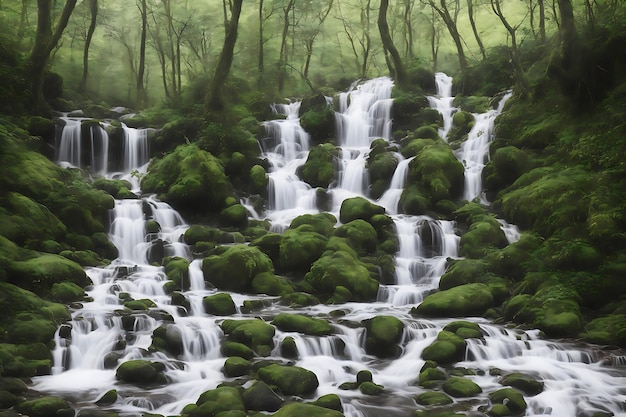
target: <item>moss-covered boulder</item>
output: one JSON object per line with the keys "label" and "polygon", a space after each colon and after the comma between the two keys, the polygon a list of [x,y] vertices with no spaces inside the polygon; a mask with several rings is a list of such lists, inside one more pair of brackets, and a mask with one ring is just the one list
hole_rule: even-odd
{"label": "moss-covered boulder", "polygon": [[312,148],[309,152],[306,162],[298,170],[298,174],[302,180],[306,182],[314,188],[320,187],[323,188],[328,188],[329,184],[335,179],[335,168],[338,152],[336,148],[331,143],[326,143]]}
{"label": "moss-covered boulder", "polygon": [[280,313],[272,320],[271,324],[275,326],[279,329],[286,332],[297,332],[309,335],[318,336],[324,336],[332,334],[334,331],[333,326],[327,320],[314,318],[299,314]]}
{"label": "moss-covered boulder", "polygon": [[307,214],[301,215],[293,219],[289,227],[291,229],[296,229],[302,225],[308,225],[313,227],[313,231],[326,237],[330,237],[333,234],[337,220],[335,216],[329,213],[318,213],[316,214]]}
{"label": "moss-covered boulder", "polygon": [[267,186],[269,182],[269,178],[265,169],[265,168],[258,164],[251,167],[249,172],[250,182],[250,189],[252,193],[264,195],[267,190]]}
{"label": "moss-covered boulder", "polygon": [[475,120],[473,115],[466,111],[459,111],[454,114],[452,122],[452,126],[448,134],[447,140],[454,147],[457,143],[467,139],[467,135],[475,124]]}
{"label": "moss-covered boulder", "polygon": [[226,320],[221,323],[220,327],[228,337],[229,340],[241,343],[245,345],[262,356],[268,355],[274,347],[274,342],[273,338],[275,334],[275,328],[271,325],[259,319],[250,319],[248,320]]}
{"label": "moss-covered boulder", "polygon": [[296,395],[300,396],[309,395],[315,392],[319,385],[319,381],[314,373],[302,367],[273,364],[262,368],[258,372],[259,378],[268,384],[278,387],[283,394],[288,395]]}
{"label": "moss-covered boulder", "polygon": [[163,260],[164,271],[168,279],[172,281],[175,285],[175,288],[181,290],[187,290],[190,288],[189,271],[189,262],[187,259],[180,257],[168,257]]}
{"label": "moss-covered boulder", "polygon": [[427,367],[429,368],[422,369],[418,377],[419,385],[423,387],[428,389],[432,389],[437,387],[441,385],[444,381],[448,379],[448,375],[442,368],[436,367]]}
{"label": "moss-covered boulder", "polygon": [[399,344],[402,338],[404,330],[404,322],[393,316],[377,316],[363,321],[366,332],[365,350],[369,354],[384,358],[397,357],[401,352],[401,348]]}
{"label": "moss-covered boulder", "polygon": [[357,219],[361,219],[369,222],[374,215],[385,213],[385,209],[382,207],[372,203],[364,198],[360,197],[352,197],[344,200],[341,205],[340,212],[340,221],[345,224]]}
{"label": "moss-covered boulder", "polygon": [[219,217],[220,225],[228,227],[233,227],[243,229],[248,226],[248,211],[243,205],[239,204],[234,204],[230,206],[225,208],[220,212]]}
{"label": "moss-covered boulder", "polygon": [[450,261],[446,270],[439,281],[439,290],[445,290],[462,285],[479,282],[482,277],[488,274],[489,264],[481,259],[462,259],[458,260],[452,260]]}
{"label": "moss-covered boulder", "polygon": [[435,206],[439,201],[446,200],[453,200],[459,197],[463,189],[464,177],[464,170],[463,166],[456,158],[447,144],[441,140],[415,139],[416,145],[421,145],[414,158],[409,165],[409,173],[407,179],[407,185],[417,185],[423,195],[427,197],[431,206]]}
{"label": "moss-covered boulder", "polygon": [[244,391],[242,396],[247,410],[262,411],[268,411],[273,412],[279,409],[283,405],[284,400],[270,388],[267,384],[262,381],[257,381]]}
{"label": "moss-covered boulder", "polygon": [[145,360],[130,360],[121,364],[116,371],[116,378],[122,382],[139,385],[163,384],[167,382],[163,373],[165,367],[162,363]]}
{"label": "moss-covered boulder", "polygon": [[202,393],[196,403],[196,407],[190,407],[187,413],[183,412],[187,410],[187,407],[182,413],[187,414],[191,417],[217,416],[219,413],[237,411],[245,412],[245,405],[240,390],[234,387],[222,386],[215,389]]}
{"label": "moss-covered boulder", "polygon": [[301,272],[305,272],[309,270],[312,264],[321,256],[325,249],[328,239],[324,236],[312,230],[312,226],[308,225],[302,225],[294,229],[290,229],[285,232],[280,243],[280,264],[281,268],[288,271],[293,270]]}
{"label": "moss-covered boulder", "polygon": [[419,395],[415,397],[415,401],[419,404],[425,406],[438,406],[447,405],[453,403],[453,400],[449,396],[444,393],[440,392],[430,391],[431,392],[426,392]]}
{"label": "moss-covered boulder", "polygon": [[251,367],[251,363],[248,360],[238,356],[233,356],[227,358],[224,364],[224,374],[229,377],[237,377],[245,375],[248,373]]}
{"label": "moss-covered boulder", "polygon": [[59,283],[54,283],[50,291],[50,296],[52,300],[65,304],[82,299],[85,295],[85,291],[79,286],[74,283],[70,282],[63,282]]}
{"label": "moss-covered boulder", "polygon": [[63,222],[44,205],[24,195],[14,192],[10,192],[0,197],[0,228],[4,237],[20,245],[26,244],[26,242],[51,240],[62,240],[67,232],[67,227]]}
{"label": "moss-covered boulder", "polygon": [[217,288],[223,290],[240,292],[249,290],[253,279],[260,273],[273,271],[273,265],[271,260],[262,252],[258,248],[245,245],[236,245],[228,248],[220,255],[212,255],[203,259],[202,265],[202,269],[206,281],[210,282]]}
{"label": "moss-covered boulder", "polygon": [[422,357],[424,360],[436,362],[438,364],[448,364],[463,360],[465,355],[466,345],[464,339],[451,332],[443,329],[438,335],[436,340],[422,351]]}
{"label": "moss-covered boulder", "polygon": [[335,411],[343,412],[343,407],[341,402],[341,398],[336,394],[328,394],[320,397],[316,400],[309,403],[309,404],[314,405],[332,410],[337,410]]}
{"label": "moss-covered boulder", "polygon": [[68,411],[70,407],[66,400],[60,397],[52,396],[44,396],[44,397],[22,402],[16,405],[16,409],[19,413],[33,417],[46,417],[60,415],[61,412]]}
{"label": "moss-covered boulder", "polygon": [[226,293],[213,294],[215,295],[205,296],[203,299],[203,305],[206,313],[219,316],[227,316],[236,313],[236,307],[234,302],[230,294]]}
{"label": "moss-covered boulder", "polygon": [[418,307],[410,310],[414,314],[436,317],[460,317],[481,315],[490,308],[494,306],[494,301],[493,296],[488,286],[484,284],[477,283],[463,285],[429,295]]}
{"label": "moss-covered boulder", "polygon": [[378,240],[377,232],[371,224],[364,220],[360,219],[356,219],[340,226],[334,231],[334,236],[345,238],[348,244],[357,254],[362,255],[370,254],[376,251]]}
{"label": "moss-covered boulder", "polygon": [[455,398],[461,398],[472,397],[477,395],[482,392],[482,390],[479,385],[478,385],[469,379],[461,377],[452,377],[445,381],[442,387],[444,391],[449,395]]}
{"label": "moss-covered boulder", "polygon": [[194,245],[200,242],[218,242],[220,239],[223,232],[219,229],[207,226],[199,225],[191,225],[185,232],[184,237],[184,241],[189,245]]}
{"label": "moss-covered boulder", "polygon": [[14,261],[9,267],[10,272],[8,281],[34,292],[38,294],[46,294],[52,287],[55,283],[70,282],[84,288],[92,282],[80,265],[61,256],[52,254],[45,254],[23,261]]}
{"label": "moss-covered boulder", "polygon": [[264,273],[257,274],[253,280],[251,285],[253,293],[260,294],[264,294],[276,296],[280,296],[292,293],[294,292],[294,288],[291,282],[287,279],[269,272],[262,272]]}
{"label": "moss-covered boulder", "polygon": [[35,342],[40,336],[31,334],[29,339],[34,341],[25,341],[19,344],[12,344],[4,343],[0,344],[0,366],[2,366],[3,374],[8,383],[4,386],[5,390],[17,395],[22,394],[25,390],[22,385],[17,383],[18,380],[13,378],[30,378],[35,376],[50,375],[52,368],[52,357],[49,349],[44,342]]}
{"label": "moss-covered boulder", "polygon": [[93,185],[96,188],[106,192],[112,196],[116,199],[137,198],[137,196],[129,191],[132,189],[132,185],[128,180],[109,179],[102,177],[100,177],[94,180]]}
{"label": "moss-covered boulder", "polygon": [[222,355],[229,357],[238,357],[249,360],[254,357],[254,352],[251,348],[246,345],[242,343],[227,340],[222,343],[221,351]]}
{"label": "moss-covered boulder", "polygon": [[500,224],[493,216],[484,216],[479,220],[475,221],[470,225],[469,230],[462,235],[459,247],[459,254],[464,257],[478,259],[484,257],[489,250],[495,248],[504,248],[508,243]]}
{"label": "moss-covered boulder", "polygon": [[371,197],[376,199],[381,197],[382,195],[388,188],[399,162],[397,156],[391,152],[383,152],[372,155],[370,152],[367,167],[371,186],[370,187],[370,193]]}
{"label": "moss-covered boulder", "polygon": [[271,416],[276,417],[300,417],[304,416],[311,417],[343,417],[343,413],[336,410],[330,409],[312,404],[300,403],[295,402],[284,406],[274,414]]}
{"label": "moss-covered boulder", "polygon": [[504,388],[489,394],[489,398],[493,404],[505,404],[512,412],[517,414],[521,414],[525,412],[527,407],[527,404],[521,392],[513,388]]}
{"label": "moss-covered boulder", "polygon": [[376,299],[379,283],[371,277],[368,270],[361,262],[348,252],[340,251],[323,256],[314,263],[309,271],[305,276],[305,281],[312,286],[315,290],[324,295],[332,295],[337,287],[342,286],[349,290],[353,298],[353,301],[372,301]]}
{"label": "moss-covered boulder", "polygon": [[331,108],[320,103],[314,107],[302,112],[300,116],[300,124],[310,135],[312,140],[316,143],[321,143],[326,142],[334,137],[335,129],[335,115]]}
{"label": "moss-covered boulder", "polygon": [[527,152],[514,146],[506,146],[497,149],[492,155],[490,163],[487,164],[483,172],[484,184],[488,191],[494,195],[505,187],[510,185],[522,175],[530,170],[532,162]]}
{"label": "moss-covered boulder", "polygon": [[449,323],[445,326],[443,330],[453,333],[459,337],[463,339],[474,338],[482,338],[483,334],[480,327],[477,323],[465,321],[454,321]]}
{"label": "moss-covered boulder", "polygon": [[[582,329],[581,314],[578,302],[580,298],[574,290],[565,285],[552,283],[548,279],[535,294],[519,294],[513,297],[504,304],[504,315],[505,319],[534,326],[544,331],[549,337],[573,337],[579,334]],[[539,274],[539,277],[546,277],[542,274]]]}
{"label": "moss-covered boulder", "polygon": [[96,405],[103,406],[105,407],[110,406],[115,403],[118,399],[119,398],[117,390],[113,389],[107,391],[103,394],[94,402]]}
{"label": "moss-covered boulder", "polygon": [[607,316],[595,319],[586,324],[585,329],[582,335],[585,340],[592,343],[612,345],[622,346],[622,347],[626,346],[626,314],[612,314]]}
{"label": "moss-covered boulder", "polygon": [[525,374],[521,373],[512,373],[506,375],[499,380],[500,384],[506,386],[510,386],[517,389],[521,391],[525,394],[531,396],[536,395],[540,393],[544,390],[544,386],[543,382],[537,380],[537,379]]}
{"label": "moss-covered boulder", "polygon": [[230,196],[231,190],[231,185],[225,174],[224,169],[220,161],[210,153],[201,149],[195,144],[180,145],[171,153],[160,159],[154,159],[150,165],[147,173],[142,182],[142,191],[152,193],[157,193],[163,201],[166,201],[183,213],[190,214],[209,211],[218,213],[225,205],[226,198]]}

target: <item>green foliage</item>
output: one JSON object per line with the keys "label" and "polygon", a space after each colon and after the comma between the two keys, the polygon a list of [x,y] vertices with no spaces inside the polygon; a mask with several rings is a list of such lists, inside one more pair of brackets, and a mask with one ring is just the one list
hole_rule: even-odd
{"label": "green foliage", "polygon": [[314,188],[318,187],[327,188],[335,177],[335,171],[334,166],[338,155],[338,151],[331,143],[326,143],[312,148],[309,152],[306,162],[298,171],[299,176],[306,182]]}

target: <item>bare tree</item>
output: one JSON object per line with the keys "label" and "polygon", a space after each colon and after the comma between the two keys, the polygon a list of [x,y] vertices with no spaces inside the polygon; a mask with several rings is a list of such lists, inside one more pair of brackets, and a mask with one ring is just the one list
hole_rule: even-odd
{"label": "bare tree", "polygon": [[456,21],[459,11],[459,0],[454,0],[453,5],[452,14],[450,13],[450,9],[446,1],[447,0],[440,0],[438,6],[434,0],[428,0],[428,2],[433,9],[440,15],[450,34],[456,47],[460,67],[462,72],[465,72],[468,66],[464,51],[462,39],[457,27]]}
{"label": "bare tree", "polygon": [[352,19],[344,15],[340,2],[337,3],[339,15],[337,17],[341,22],[345,33],[350,45],[355,58],[355,62],[358,76],[362,78],[366,77],[370,63],[370,59],[372,55],[372,44],[370,35],[371,21],[371,0],[366,0],[365,5],[362,0],[359,2],[359,21],[356,25]]}
{"label": "bare tree", "polygon": [[482,58],[486,60],[486,52],[483,44],[480,38],[476,25],[474,15],[474,4],[473,0],[467,0],[468,15],[474,36],[479,47]]}
{"label": "bare tree", "polygon": [[85,41],[83,53],[83,72],[80,83],[78,89],[79,92],[84,93],[86,89],[89,71],[89,51],[91,43],[96,27],[97,23],[98,7],[98,0],[88,0],[88,5],[90,12],[90,24],[87,31]]}
{"label": "bare tree", "polygon": [[137,6],[140,12],[141,18],[140,52],[139,53],[139,63],[137,71],[136,86],[136,104],[141,107],[143,105],[147,102],[146,92],[144,83],[146,50],[147,28],[147,5],[146,0],[138,0]]}
{"label": "bare tree", "polygon": [[498,17],[509,33],[511,41],[511,58],[514,68],[517,84],[519,94],[524,95],[528,92],[529,88],[525,73],[522,66],[519,54],[516,33],[523,21],[522,19],[517,25],[512,26],[505,17],[501,8],[501,0],[491,0],[492,9]]}
{"label": "bare tree", "polygon": [[405,86],[407,78],[405,70],[399,53],[393,42],[389,31],[389,27],[387,21],[388,0],[381,0],[377,22],[385,54],[387,65],[390,72],[400,86]]}
{"label": "bare tree", "polygon": [[321,30],[323,24],[332,9],[333,4],[333,0],[326,0],[326,2],[321,9],[319,8],[320,4],[315,4],[315,7],[310,7],[303,10],[306,15],[312,15],[313,24],[307,28],[301,30],[304,46],[306,51],[306,55],[303,72],[302,70],[303,78],[308,79],[308,74],[313,51],[314,42]]}

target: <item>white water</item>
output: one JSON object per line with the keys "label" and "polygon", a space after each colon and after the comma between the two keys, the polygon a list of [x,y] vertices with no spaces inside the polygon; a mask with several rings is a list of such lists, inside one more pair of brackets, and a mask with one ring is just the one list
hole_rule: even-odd
{"label": "white water", "polygon": [[[170,241],[172,253],[189,256],[184,246],[175,244],[186,226],[178,214],[152,197],[142,203],[138,200],[118,201],[112,215],[111,238],[120,250],[120,258],[107,268],[88,270],[95,285],[87,292],[93,300],[74,311],[70,338],[56,337],[58,347],[54,352],[54,375],[34,378],[34,388],[44,392],[62,394],[79,406],[93,407],[93,402],[111,388],[117,389],[120,399],[110,408],[129,414],[153,413],[176,416],[187,404],[195,403],[201,393],[227,380],[222,371],[224,360],[219,351],[223,335],[218,325],[221,319],[205,313],[201,299],[215,291],[206,288],[200,260],[192,260],[189,271],[190,291],[183,291],[190,305],[189,310],[173,305],[162,288],[167,279],[161,267],[146,265],[147,249],[154,238]],[[452,222],[433,219],[427,216],[407,216],[399,213],[396,197],[387,199],[386,194],[376,203],[383,205],[394,220],[400,244],[396,259],[396,283],[381,287],[378,302],[295,308],[281,306],[269,297],[231,294],[238,307],[247,299],[265,299],[268,306],[262,311],[235,315],[242,318],[260,317],[269,320],[281,311],[329,318],[333,324],[336,334],[325,337],[312,337],[290,332],[276,331],[276,345],[286,336],[294,337],[300,355],[294,363],[316,373],[321,384],[312,399],[328,393],[340,394],[346,417],[406,416],[421,408],[411,398],[425,391],[415,383],[424,363],[420,354],[436,337],[441,328],[454,319],[433,320],[417,319],[408,314],[409,309],[436,287],[449,259],[457,257],[459,238]],[[503,373],[524,371],[545,383],[546,390],[537,396],[525,398],[529,406],[526,415],[568,417],[603,411],[626,417],[625,365],[619,357],[606,361],[611,354],[589,346],[542,340],[537,331],[512,330],[493,325],[482,319],[469,319],[480,323],[484,338],[470,340],[465,361],[456,364],[476,371],[477,375],[468,377],[476,381],[485,391],[467,404],[473,410],[489,405],[487,394],[500,388],[499,377],[490,375],[490,369],[497,368]],[[269,210],[265,215],[279,232],[287,227],[293,218],[301,214],[318,212],[314,191],[297,177],[295,168],[305,162],[308,149],[308,137],[297,122],[297,103],[279,111],[289,113],[287,120],[267,122],[268,136],[265,155],[272,162]],[[387,79],[377,79],[341,96],[339,143],[350,156],[344,162],[364,158],[372,138],[385,137],[392,123],[387,108],[392,83]],[[393,315],[405,323],[400,356],[393,359],[380,359],[368,355],[364,348],[365,330],[356,324],[377,315]],[[150,389],[117,383],[114,368],[125,360],[145,358],[166,364],[167,385]],[[167,331],[181,336],[183,352],[175,358],[149,351],[153,330],[168,322]],[[355,381],[357,371],[372,370],[374,382],[386,386],[382,397],[369,397],[357,391],[338,390],[340,383]],[[146,312],[136,311],[124,319],[115,313],[122,308],[120,297],[124,292],[136,299],[150,299],[157,305]],[[337,215],[343,197],[366,194],[366,184],[346,186],[340,183],[329,191],[333,197],[333,214]],[[389,190],[403,190],[407,162],[401,160]],[[147,218],[154,218],[162,227],[158,236],[146,236],[143,232]],[[140,169],[148,161],[136,160],[131,170]],[[105,367],[113,355],[118,355],[117,365]],[[338,319],[329,313],[339,309],[346,313]],[[280,350],[276,348],[269,359],[280,359]],[[514,227],[503,222],[503,230],[515,231]],[[164,315],[171,315],[173,322],[163,320]],[[130,151],[134,156],[142,153],[138,149]],[[150,207],[150,213],[144,213],[144,206]]]}

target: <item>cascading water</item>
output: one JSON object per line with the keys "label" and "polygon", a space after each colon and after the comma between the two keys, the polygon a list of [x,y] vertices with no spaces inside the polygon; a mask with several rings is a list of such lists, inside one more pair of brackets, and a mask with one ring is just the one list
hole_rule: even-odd
{"label": "cascading water", "polygon": [[[88,292],[90,299],[72,313],[72,322],[60,328],[56,340],[54,375],[34,378],[34,388],[43,392],[61,394],[79,407],[96,408],[95,401],[113,387],[118,391],[118,400],[106,409],[129,415],[150,414],[177,415],[204,392],[230,380],[222,372],[225,360],[220,351],[223,334],[219,327],[221,318],[205,313],[202,298],[216,291],[206,288],[200,260],[191,260],[187,288],[180,289],[189,303],[186,307],[175,305],[162,288],[167,281],[163,268],[147,265],[150,243],[158,239],[172,243],[170,254],[190,258],[185,245],[176,244],[186,225],[175,212],[152,197],[145,200],[118,201],[112,215],[111,236],[121,255],[110,267],[87,270],[94,284]],[[334,335],[317,337],[276,330],[276,343],[291,335],[300,354],[292,363],[315,372],[320,383],[314,397],[332,393],[339,394],[346,417],[406,416],[421,408],[412,398],[426,391],[415,382],[424,363],[421,352],[435,340],[440,330],[453,319],[430,320],[414,318],[407,310],[436,288],[449,258],[457,257],[459,238],[452,222],[398,213],[399,190],[403,189],[409,160],[400,160],[389,190],[376,203],[385,207],[394,220],[400,245],[396,258],[396,283],[381,286],[378,302],[292,308],[280,305],[272,297],[230,293],[237,306],[249,299],[263,299],[265,310],[248,313],[239,310],[232,318],[262,317],[268,321],[280,313],[302,314],[330,319],[335,330]],[[537,331],[509,330],[480,319],[468,319],[479,324],[483,338],[469,339],[464,361],[455,365],[474,371],[470,377],[486,391],[459,405],[473,415],[485,415],[477,409],[490,406],[487,393],[500,388],[498,373],[523,372],[543,382],[546,390],[536,396],[524,396],[528,406],[526,415],[560,417],[601,413],[625,417],[626,383],[624,364],[619,358],[609,364],[601,351],[591,353],[588,346],[541,340]],[[314,190],[296,176],[297,167],[303,164],[308,154],[308,137],[297,121],[297,102],[277,111],[289,115],[285,120],[266,122],[265,155],[272,166],[270,173],[269,211],[261,215],[271,220],[276,231],[283,231],[297,215],[318,212]],[[340,97],[338,143],[342,146],[343,166],[359,158],[364,161],[372,138],[382,137],[389,141],[391,80],[379,79],[361,84]],[[397,316],[405,325],[399,356],[391,359],[378,358],[365,353],[365,329],[358,324],[378,315]],[[164,364],[167,385],[149,389],[116,382],[115,367],[127,360],[141,358]],[[356,390],[339,390],[341,383],[355,380],[357,371],[371,370],[375,382],[385,387],[384,395],[371,397]],[[181,340],[181,352],[173,357],[149,350],[154,331],[161,327]],[[366,182],[346,189],[339,180],[328,192],[333,195],[332,213],[337,215],[343,198],[366,194]],[[124,299],[150,300],[152,307],[119,314]],[[161,225],[157,235],[145,234],[146,219],[154,219]],[[135,168],[141,172],[146,161],[137,160],[118,175],[128,177]],[[268,359],[281,360],[280,350],[276,348]],[[142,154],[142,150],[132,150],[132,155]],[[516,231],[506,224],[502,227]]]}

